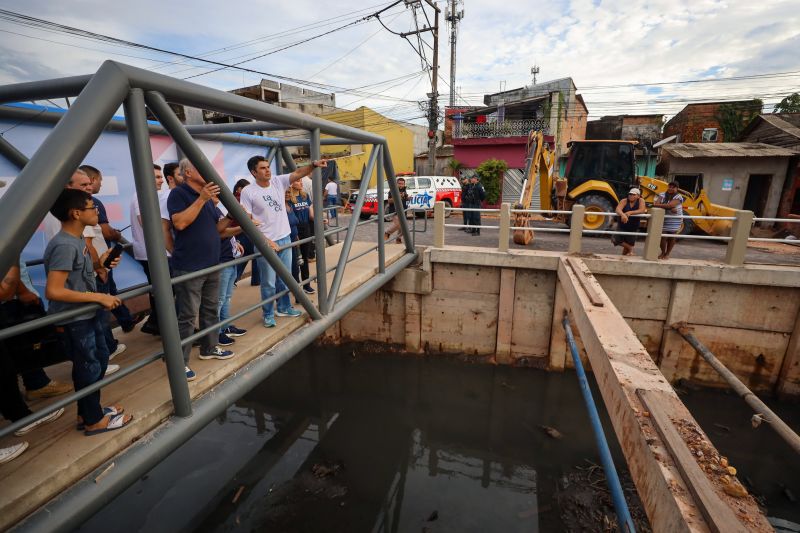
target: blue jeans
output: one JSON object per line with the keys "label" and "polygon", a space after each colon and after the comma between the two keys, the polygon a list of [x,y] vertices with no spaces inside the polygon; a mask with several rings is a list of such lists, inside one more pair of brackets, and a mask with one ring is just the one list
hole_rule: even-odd
{"label": "blue jeans", "polygon": [[[101,322],[103,326],[103,332],[105,337],[106,345],[110,353],[112,353],[116,350],[119,343],[117,339],[113,336],[111,325],[111,313],[102,308],[98,313],[97,317]],[[96,282],[97,292],[108,294],[110,294],[110,286],[109,282],[104,282],[98,277],[96,277]]]}
{"label": "blue jeans", "polygon": [[[338,206],[338,197],[335,195],[327,195],[327,207]],[[336,209],[328,209],[329,217],[333,219],[337,219],[338,214]]]}
{"label": "blue jeans", "polygon": [[[234,287],[234,283],[237,278],[237,265],[232,265],[220,271],[218,311],[218,319],[221,321],[230,317],[230,303]],[[224,326],[220,328],[221,332],[229,326]]]}
{"label": "blue jeans", "polygon": [[[276,272],[270,267],[265,258],[262,256],[258,258],[258,265],[260,276],[260,285],[261,299],[265,300],[286,289],[286,287],[282,280],[277,279]],[[291,272],[292,251],[289,247],[278,252],[278,256],[287,269]],[[283,312],[291,308],[290,294],[286,294],[277,300],[277,308],[279,312]],[[273,318],[274,313],[273,306],[273,302],[262,305],[263,319]],[[279,246],[284,246],[291,242],[290,235],[274,242]]]}
{"label": "blue jeans", "polygon": [[[109,351],[105,343],[105,338],[102,321],[99,314],[92,319],[82,320],[56,327],[56,331],[65,351],[69,356],[73,363],[72,377],[75,390],[78,391],[95,383],[104,377],[108,365]],[[100,401],[100,391],[96,391],[77,401],[78,414],[88,426],[97,423],[104,417]]]}

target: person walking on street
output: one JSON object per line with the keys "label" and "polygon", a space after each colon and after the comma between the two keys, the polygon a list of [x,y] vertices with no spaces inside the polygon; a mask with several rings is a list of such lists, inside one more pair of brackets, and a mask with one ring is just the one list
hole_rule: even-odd
{"label": "person walking on street", "polygon": [[[631,188],[626,198],[621,199],[616,209],[616,212],[619,218],[617,225],[617,231],[634,233],[639,231],[640,219],[637,215],[646,213],[647,209],[644,201],[641,197],[641,191],[637,188]],[[612,241],[615,246],[620,245],[623,247],[622,255],[631,255],[636,242],[636,235],[612,235]]]}
{"label": "person walking on street", "polygon": [[[394,199],[390,192],[388,196],[388,205],[386,211],[385,217],[391,219],[391,223],[385,231],[384,240],[387,241],[396,233],[396,244],[402,243],[402,234],[400,226],[401,222],[401,217],[405,215],[405,210],[407,209],[409,197],[407,192],[405,178],[397,178],[397,184],[402,202],[403,213],[398,213],[394,203]],[[389,217],[392,213],[394,216]]]}
{"label": "person walking on street", "polygon": [[[679,185],[677,181],[669,182],[666,192],[658,195],[653,203],[653,207],[661,208],[665,210],[667,216],[664,221],[663,228],[663,233],[673,235],[677,234],[681,229],[683,222],[682,218],[683,214],[683,203],[684,199],[677,189]],[[659,259],[668,259],[677,239],[674,237],[662,237],[660,241],[661,254],[659,255]]]}
{"label": "person walking on street", "polygon": [[[483,201],[486,197],[486,193],[484,188],[480,182],[477,175],[473,175],[470,179],[468,185],[462,198],[462,206],[471,209],[480,209]],[[467,228],[467,232],[473,235],[480,236],[481,215],[479,211],[467,211],[467,225],[475,227],[473,228]]]}
{"label": "person walking on street", "polygon": [[327,207],[333,207],[333,209],[328,210],[329,218],[336,221],[338,216],[336,207],[339,205],[338,196],[338,186],[335,180],[334,176],[329,176],[328,182],[325,186],[326,200]]}
{"label": "person walking on street", "polygon": [[[463,203],[464,196],[469,186],[469,179],[465,176],[461,178],[461,189],[462,207],[466,207]],[[468,212],[462,210],[462,221],[463,226],[467,226],[469,223]],[[467,232],[469,228],[463,227],[458,229],[461,231]]]}

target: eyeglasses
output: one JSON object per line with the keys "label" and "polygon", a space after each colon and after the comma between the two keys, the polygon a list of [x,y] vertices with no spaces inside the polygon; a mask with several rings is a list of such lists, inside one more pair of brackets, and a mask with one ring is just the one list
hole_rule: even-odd
{"label": "eyeglasses", "polygon": [[85,210],[99,210],[99,207],[97,206],[92,206],[90,207],[79,208],[77,209],[82,211]]}

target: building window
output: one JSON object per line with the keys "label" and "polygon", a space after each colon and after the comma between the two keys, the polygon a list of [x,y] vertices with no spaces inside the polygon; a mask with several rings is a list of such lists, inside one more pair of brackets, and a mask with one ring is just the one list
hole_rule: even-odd
{"label": "building window", "polygon": [[702,142],[717,142],[718,138],[718,128],[705,128],[702,133]]}

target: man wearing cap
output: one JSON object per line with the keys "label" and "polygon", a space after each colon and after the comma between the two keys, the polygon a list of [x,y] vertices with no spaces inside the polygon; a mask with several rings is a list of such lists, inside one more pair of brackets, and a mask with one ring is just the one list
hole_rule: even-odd
{"label": "man wearing cap", "polygon": [[[635,233],[639,231],[640,217],[634,216],[646,213],[646,206],[644,201],[641,197],[641,191],[637,188],[631,188],[627,196],[620,201],[615,211],[619,217],[616,230],[623,232]],[[612,235],[612,241],[615,246],[620,245],[623,247],[622,255],[632,255],[636,240],[636,235]]]}
{"label": "man wearing cap", "polygon": [[[664,219],[663,234],[677,234],[682,226],[683,204],[684,199],[678,190],[678,181],[669,182],[666,192],[658,195],[653,203],[653,207],[664,209],[669,217]],[[668,259],[671,252],[676,242],[676,237],[662,237],[660,243],[661,254],[659,255],[659,259]]]}

